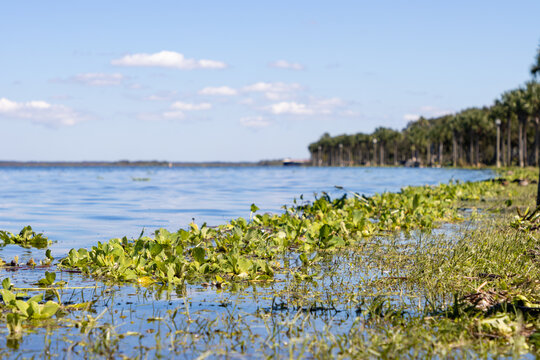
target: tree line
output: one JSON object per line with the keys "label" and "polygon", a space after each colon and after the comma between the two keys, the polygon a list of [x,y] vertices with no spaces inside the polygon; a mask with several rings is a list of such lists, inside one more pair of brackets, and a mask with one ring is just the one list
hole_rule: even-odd
{"label": "tree line", "polygon": [[540,84],[535,80],[540,71],[540,46],[530,73],[534,78],[522,86],[505,92],[490,106],[468,108],[456,113],[432,118],[421,117],[417,120],[409,122],[405,128],[400,131],[385,127],[379,127],[371,134],[362,133],[331,136],[326,133],[317,141],[308,145],[312,166],[353,166],[362,165],[371,166],[400,165],[423,166],[449,166],[514,165],[524,166],[533,165],[538,166],[540,161]]}

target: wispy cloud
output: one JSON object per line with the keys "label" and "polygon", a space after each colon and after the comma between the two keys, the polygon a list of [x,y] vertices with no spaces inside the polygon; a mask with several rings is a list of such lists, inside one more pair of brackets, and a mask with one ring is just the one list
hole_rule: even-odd
{"label": "wispy cloud", "polygon": [[110,64],[119,66],[142,67],[160,67],[181,69],[185,70],[200,69],[223,69],[227,67],[225,63],[220,61],[203,59],[199,60],[187,58],[182,54],[174,51],[162,51],[153,54],[143,53],[128,54],[121,58],[112,60]]}
{"label": "wispy cloud", "polygon": [[143,100],[152,101],[169,101],[173,99],[177,94],[177,91],[162,91],[143,97]]}
{"label": "wispy cloud", "polygon": [[162,117],[166,119],[185,119],[185,112],[206,110],[211,109],[212,105],[209,103],[199,103],[197,104],[193,103],[189,103],[178,101],[171,104],[169,111],[163,112]]}
{"label": "wispy cloud", "polygon": [[119,73],[113,73],[109,74],[105,73],[81,73],[83,74],[78,74],[71,78],[75,82],[87,85],[94,86],[113,86],[122,84],[123,80],[125,79],[123,75]]}
{"label": "wispy cloud", "polygon": [[276,101],[285,99],[289,97],[298,91],[302,90],[302,86],[297,83],[290,83],[276,82],[272,83],[268,82],[258,82],[244,87],[242,91],[248,92],[263,93],[266,98]]}
{"label": "wispy cloud", "polygon": [[301,64],[297,63],[289,62],[285,60],[279,60],[269,64],[270,67],[277,68],[293,70],[303,70],[304,68],[305,67]]}
{"label": "wispy cloud", "polygon": [[404,120],[409,121],[414,121],[418,120],[422,116],[429,118],[434,118],[450,114],[452,113],[452,111],[443,109],[433,106],[427,105],[429,106],[424,106],[420,107],[416,113],[409,113],[404,115]]}
{"label": "wispy cloud", "polygon": [[11,120],[14,119],[25,119],[37,124],[56,127],[59,126],[71,126],[84,120],[83,116],[82,116],[72,109],[62,105],[51,104],[41,100],[37,101],[19,102],[12,101],[5,98],[0,98],[0,117]]}
{"label": "wispy cloud", "polygon": [[267,120],[261,116],[254,116],[250,117],[242,117],[240,120],[240,124],[245,127],[256,129],[268,127],[271,123]]}
{"label": "wispy cloud", "polygon": [[179,110],[188,111],[206,110],[211,108],[213,106],[209,103],[198,103],[198,104],[182,102],[180,101],[176,101],[178,102],[174,102],[171,106],[171,108]]}
{"label": "wispy cloud", "polygon": [[119,73],[82,73],[66,78],[57,78],[49,80],[54,83],[59,83],[78,84],[90,86],[115,86],[122,85],[126,79],[126,77]]}
{"label": "wispy cloud", "polygon": [[212,95],[229,96],[233,96],[238,94],[238,91],[230,87],[226,86],[223,86],[219,87],[206,87],[199,91],[198,93],[201,95]]}
{"label": "wispy cloud", "polygon": [[290,92],[297,91],[302,89],[301,85],[297,83],[290,83],[276,82],[272,83],[266,82],[258,82],[244,87],[244,90],[250,92]]}
{"label": "wispy cloud", "polygon": [[314,110],[308,107],[306,104],[294,102],[282,102],[270,105],[268,108],[273,114],[279,115],[283,114],[300,115],[310,115],[314,114]]}
{"label": "wispy cloud", "polygon": [[265,109],[276,115],[330,115],[334,113],[336,109],[344,106],[344,102],[338,98],[330,98],[328,99],[313,99],[306,103],[301,103],[292,101],[288,102],[285,101],[273,104],[267,107]]}
{"label": "wispy cloud", "polygon": [[403,120],[410,121],[415,121],[419,119],[420,117],[420,115],[416,114],[405,114],[403,118],[405,119]]}

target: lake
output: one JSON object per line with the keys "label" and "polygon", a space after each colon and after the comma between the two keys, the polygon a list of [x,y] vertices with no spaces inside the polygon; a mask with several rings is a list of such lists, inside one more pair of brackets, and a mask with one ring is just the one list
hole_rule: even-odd
{"label": "lake", "polygon": [[[143,286],[137,283],[113,284],[73,271],[51,267],[2,267],[0,278],[9,278],[16,286],[31,289],[24,299],[43,292],[36,282],[46,276],[46,271],[54,272],[57,280],[65,282],[63,288],[58,287],[58,301],[65,305],[92,302],[89,311],[71,311],[55,316],[56,326],[48,326],[46,321],[24,331],[21,339],[10,339],[5,325],[0,330],[6,342],[0,344],[0,357],[17,358],[29,356],[56,358],[87,358],[87,353],[138,356],[142,358],[194,358],[200,355],[216,359],[219,352],[233,358],[263,357],[262,353],[278,358],[300,353],[283,345],[323,336],[323,329],[336,336],[344,335],[358,321],[358,301],[351,301],[349,296],[370,300],[371,279],[388,275],[369,262],[369,252],[347,251],[335,255],[321,251],[322,258],[312,270],[313,278],[298,278],[302,262],[295,251],[279,255],[275,260],[287,265],[268,282],[234,282],[224,288],[197,281],[176,287],[159,283]],[[51,247],[56,262],[72,248],[89,247],[113,237],[128,236],[137,237],[143,228],[149,233],[160,227],[174,230],[187,227],[191,221],[216,225],[240,216],[249,217],[251,204],[255,203],[262,211],[279,212],[282,206],[313,199],[315,193],[326,192],[333,196],[341,196],[344,191],[336,189],[335,185],[366,195],[386,191],[397,191],[407,185],[436,184],[453,180],[476,181],[495,176],[491,170],[387,168],[292,168],[286,167],[208,168],[10,168],[0,168],[0,229],[17,232],[27,224],[55,241]],[[39,262],[45,258],[45,249],[24,249],[16,245],[0,247],[0,257],[8,262],[17,257],[22,265],[32,258]],[[404,242],[403,234],[395,233],[386,238],[372,238],[371,243],[374,247]],[[391,297],[395,303],[418,303],[416,294],[400,291],[402,298]],[[420,244],[423,234],[412,232],[405,237],[409,244]],[[82,324],[93,317],[97,322],[87,330]],[[295,339],[291,328],[302,330]],[[51,299],[56,300],[52,292],[44,292]]]}
{"label": "lake", "polygon": [[340,196],[343,192],[334,188],[336,184],[349,190],[367,195],[387,191],[398,191],[406,185],[436,184],[453,180],[466,181],[478,181],[494,176],[491,170],[440,169],[434,168],[380,168],[360,167],[352,168],[266,167],[207,167],[149,168],[115,167],[67,168],[63,167],[31,168],[3,167],[0,171],[0,230],[18,232],[23,226],[30,225],[37,231],[42,232],[55,242],[51,248],[56,257],[64,255],[73,247],[89,247],[100,241],[122,236],[137,237],[144,228],[149,233],[160,227],[175,230],[186,227],[193,220],[199,224],[206,222],[210,225],[222,224],[235,217],[249,217],[250,205],[254,202],[262,211],[279,212],[284,204],[291,205],[294,199],[304,195],[304,200],[312,200],[315,193],[326,192],[334,196]]}

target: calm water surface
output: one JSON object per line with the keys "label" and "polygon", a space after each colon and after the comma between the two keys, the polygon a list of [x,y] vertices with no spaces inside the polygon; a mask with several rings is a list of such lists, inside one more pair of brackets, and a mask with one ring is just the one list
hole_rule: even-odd
{"label": "calm water surface", "polygon": [[196,223],[221,224],[233,218],[249,216],[250,205],[254,203],[264,211],[279,212],[284,204],[292,204],[294,199],[304,194],[304,199],[311,200],[315,193],[327,192],[333,195],[341,194],[333,186],[338,185],[362,194],[370,195],[376,192],[397,191],[407,185],[436,184],[452,180],[475,181],[490,178],[494,174],[488,170],[433,169],[401,168],[291,168],[285,167],[209,168],[15,168],[0,168],[0,229],[18,232],[24,225],[30,225],[37,231],[42,232],[57,242],[52,246],[53,254],[62,255],[74,247],[89,247],[97,242],[125,235],[136,238],[143,228],[150,232],[161,227],[173,230],[184,228],[194,219]]}

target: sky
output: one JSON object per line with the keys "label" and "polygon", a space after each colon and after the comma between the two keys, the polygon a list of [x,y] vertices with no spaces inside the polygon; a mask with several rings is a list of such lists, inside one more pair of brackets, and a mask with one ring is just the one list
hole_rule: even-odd
{"label": "sky", "polygon": [[0,160],[34,161],[149,160],[172,161],[257,161],[262,159],[309,158],[308,145],[326,132],[332,135],[361,132],[370,133],[379,125],[400,130],[419,116],[433,117],[475,106],[491,105],[502,92],[518,87],[530,78],[529,70],[540,42],[540,0],[511,1],[338,1],[133,1],[1,1],[0,6]]}

